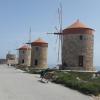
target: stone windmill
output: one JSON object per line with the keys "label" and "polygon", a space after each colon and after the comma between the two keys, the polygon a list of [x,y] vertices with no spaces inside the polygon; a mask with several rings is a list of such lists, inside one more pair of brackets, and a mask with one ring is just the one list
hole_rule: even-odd
{"label": "stone windmill", "polygon": [[94,70],[93,65],[93,54],[94,38],[94,33],[93,35],[94,29],[88,27],[78,20],[77,21],[68,27],[63,30],[62,33],[63,40],[62,47],[62,68],[70,70],[79,70],[92,71]]}
{"label": "stone windmill", "polygon": [[[59,23],[60,27],[58,32],[56,33],[49,33],[52,34],[58,35],[59,39],[57,40],[59,40],[58,53],[58,60],[59,58],[59,54],[60,56],[61,54],[61,64],[60,69],[75,70],[93,71],[94,70],[93,65],[93,54],[94,38],[94,33],[93,35],[94,29],[88,27],[78,20],[74,23],[68,27],[62,30],[62,7],[60,4],[60,9],[58,9],[59,19]],[[59,53],[59,50],[61,50],[60,54]]]}

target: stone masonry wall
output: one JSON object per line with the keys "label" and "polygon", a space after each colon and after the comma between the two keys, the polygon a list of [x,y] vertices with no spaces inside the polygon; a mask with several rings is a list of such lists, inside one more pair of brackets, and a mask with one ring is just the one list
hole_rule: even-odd
{"label": "stone masonry wall", "polygon": [[[79,33],[81,34],[77,33],[79,34],[68,34],[63,36],[63,40],[62,53],[62,62],[64,67],[65,65],[66,69],[77,70],[83,70],[92,71],[93,69],[93,49],[94,41],[94,37],[92,33],[90,34],[83,34]],[[83,61],[83,67],[80,67],[79,64],[79,56],[82,55],[84,60]],[[82,36],[82,40],[80,40],[80,36]],[[88,32],[87,30],[86,32]]]}
{"label": "stone masonry wall", "polygon": [[[19,64],[25,65],[26,66],[30,66],[31,60],[31,50],[19,50]],[[24,63],[22,63],[22,61],[24,58]]]}
{"label": "stone masonry wall", "polygon": [[[31,66],[38,69],[39,68],[47,68],[47,48],[49,47],[36,46],[32,46],[32,50],[31,59]],[[38,62],[38,63],[39,64],[35,65],[35,60],[39,61]],[[37,47],[38,49],[39,50],[36,49]]]}

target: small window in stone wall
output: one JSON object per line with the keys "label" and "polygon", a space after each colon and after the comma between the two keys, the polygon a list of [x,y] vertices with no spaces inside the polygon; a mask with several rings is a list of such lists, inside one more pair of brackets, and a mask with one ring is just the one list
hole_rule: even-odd
{"label": "small window in stone wall", "polygon": [[35,59],[35,65],[38,65],[38,61],[39,60]]}
{"label": "small window in stone wall", "polygon": [[39,47],[34,48],[37,50],[35,51],[39,51]]}
{"label": "small window in stone wall", "polygon": [[63,66],[69,67],[68,66],[66,63],[67,62],[65,62],[64,61]]}
{"label": "small window in stone wall", "polygon": [[24,63],[24,59],[22,59],[22,63]]}
{"label": "small window in stone wall", "polygon": [[79,66],[82,67],[83,67],[83,62],[84,58],[81,54],[79,57]]}
{"label": "small window in stone wall", "polygon": [[26,52],[22,51],[23,54]]}
{"label": "small window in stone wall", "polygon": [[79,36],[80,40],[83,40],[83,36],[81,35]]}

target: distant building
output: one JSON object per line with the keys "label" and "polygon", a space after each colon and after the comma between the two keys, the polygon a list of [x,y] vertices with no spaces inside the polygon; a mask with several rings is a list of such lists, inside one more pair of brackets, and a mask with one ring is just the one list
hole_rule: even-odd
{"label": "distant building", "polygon": [[18,63],[17,60],[16,55],[14,54],[8,53],[6,56],[6,58],[7,64],[12,65],[14,65]]}
{"label": "distant building", "polygon": [[47,62],[47,55],[48,47],[48,43],[43,40],[44,39],[38,38],[37,40],[31,43],[31,49],[32,47],[31,54],[31,65],[34,69],[35,68],[39,69],[46,68],[48,67]]}
{"label": "distant building", "polygon": [[7,60],[5,59],[0,59],[0,64],[6,64],[7,62]]}
{"label": "distant building", "polygon": [[62,69],[73,70],[79,70],[92,71],[94,70],[93,63],[93,54],[94,48],[93,50],[94,44],[94,33],[93,35],[94,29],[88,27],[82,23],[78,20],[77,21],[65,29],[64,29],[62,34],[63,38],[62,49],[62,67],[61,67]]}
{"label": "distant building", "polygon": [[23,46],[18,49],[19,53],[18,62],[19,65],[28,66],[30,66],[31,60],[31,48],[29,46],[25,45]]}
{"label": "distant building", "polygon": [[100,71],[99,71],[95,73],[96,77],[100,77]]}

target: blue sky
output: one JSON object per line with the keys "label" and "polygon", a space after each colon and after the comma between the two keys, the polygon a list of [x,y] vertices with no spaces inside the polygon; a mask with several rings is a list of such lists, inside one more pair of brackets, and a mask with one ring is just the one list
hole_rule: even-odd
{"label": "blue sky", "polygon": [[56,25],[58,28],[58,15],[57,10],[59,6],[59,2],[61,1],[63,6],[63,28],[65,28],[74,22],[78,19],[84,23],[88,26],[96,30],[94,34],[95,38],[94,39],[94,65],[98,66],[100,63],[99,58],[100,60],[100,44],[99,46],[100,38],[100,1],[98,0],[0,0],[0,48],[0,58],[4,58],[7,52],[10,51],[13,53],[16,53],[16,48],[17,48],[28,41],[29,34],[29,29],[31,26],[32,34],[32,39],[33,41],[39,37],[41,37],[49,43],[48,54],[48,63],[51,64],[56,64],[57,62],[57,53],[56,36],[52,35],[48,35],[44,33],[48,32],[52,32],[56,31],[55,28]]}

